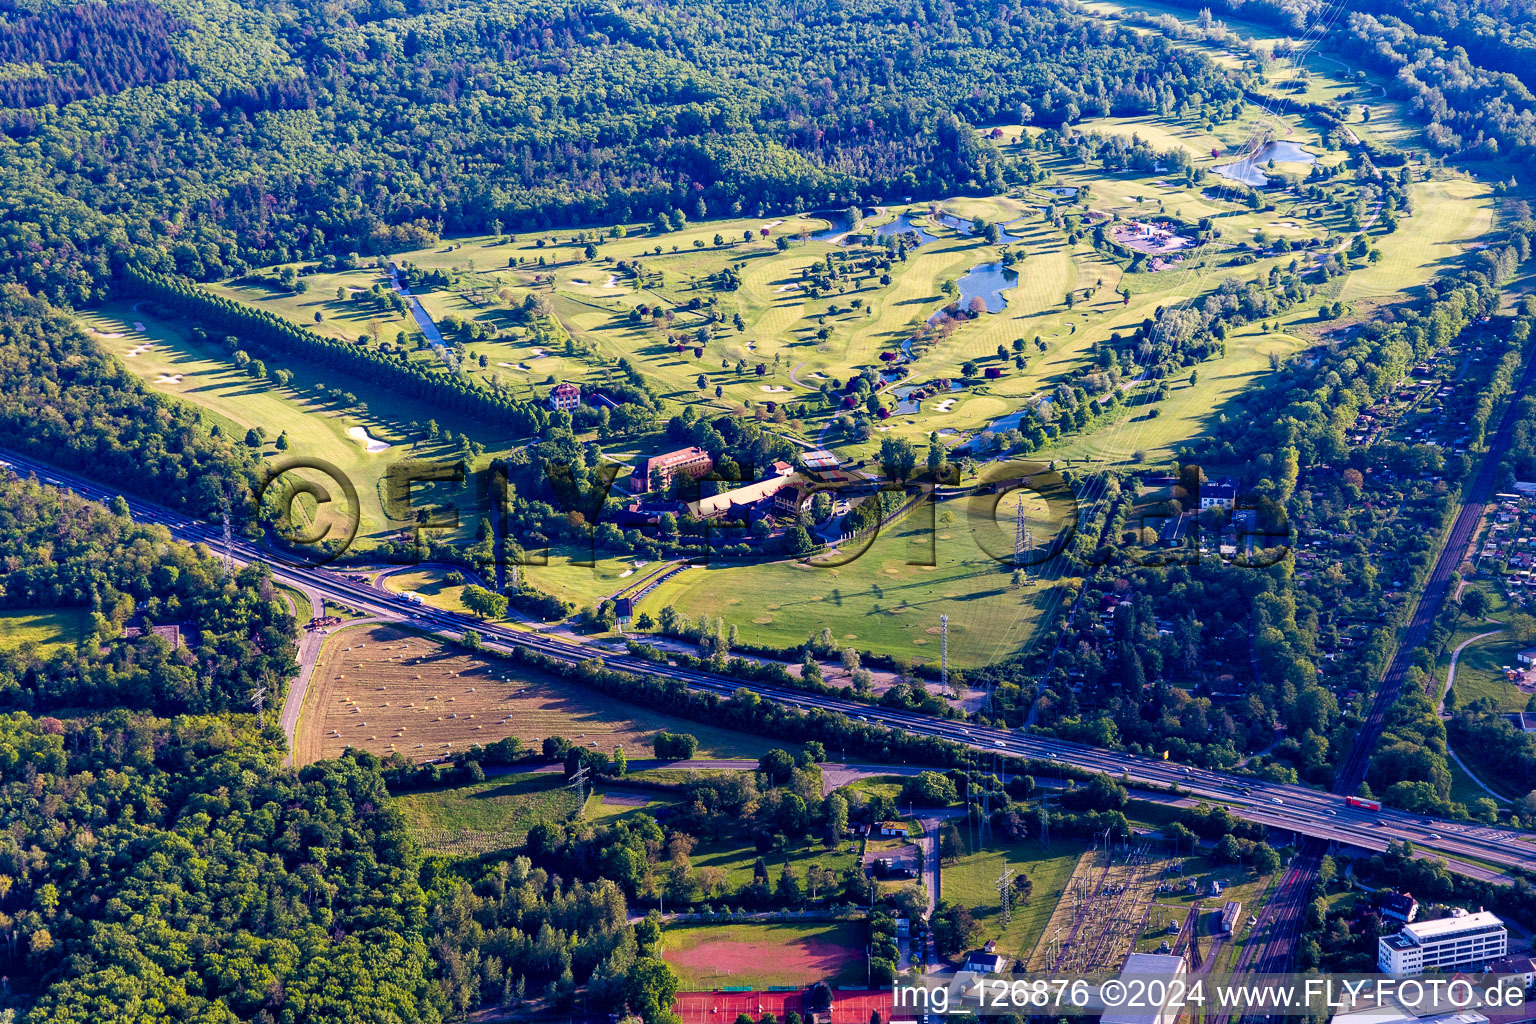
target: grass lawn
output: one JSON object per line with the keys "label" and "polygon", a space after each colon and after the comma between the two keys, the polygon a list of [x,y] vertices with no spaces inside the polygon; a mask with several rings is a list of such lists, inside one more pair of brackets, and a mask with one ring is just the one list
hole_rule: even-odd
{"label": "grass lawn", "polygon": [[85,634],[87,611],[78,607],[45,611],[13,610],[0,612],[0,650],[8,651],[17,649],[27,644],[35,644],[42,655],[55,649],[75,646]]}
{"label": "grass lawn", "polygon": [[1130,823],[1157,829],[1161,829],[1176,820],[1181,812],[1181,808],[1144,799],[1131,799],[1124,810]]}
{"label": "grass lawn", "polygon": [[[157,319],[124,303],[112,303],[77,316],[100,346],[123,361],[148,387],[201,408],[211,421],[241,437],[257,426],[268,434],[260,452],[269,464],[292,457],[317,458],[335,466],[356,488],[361,516],[356,547],[366,547],[369,537],[389,532],[394,527],[382,509],[386,467],[404,457],[423,458],[449,454],[447,447],[413,438],[410,424],[432,419],[459,432],[470,431],[487,446],[487,458],[502,450],[512,438],[486,429],[486,423],[445,413],[435,407],[376,390],[329,368],[323,369],[292,359],[274,365],[293,371],[289,387],[254,380],[236,368],[223,344],[194,342],[189,324]],[[343,514],[350,512],[335,483],[317,474],[312,477],[333,493],[336,508]],[[418,485],[417,506],[435,504],[441,497],[432,485]],[[340,406],[333,394],[351,391],[367,409]],[[459,529],[468,543],[479,518],[464,514]],[[275,440],[286,432],[289,448],[279,452]]]}
{"label": "grass lawn", "polygon": [[590,794],[584,810],[584,817],[588,820],[605,824],[642,813],[652,815],[662,808],[670,805],[676,801],[669,793],[658,790],[647,790],[628,787],[616,788]]}
{"label": "grass lawn", "polygon": [[855,790],[870,796],[885,796],[897,801],[908,777],[897,775],[878,775],[858,779],[844,788]]}
{"label": "grass lawn", "polygon": [[655,614],[669,604],[685,616],[718,615],[737,626],[745,642],[782,646],[798,643],[827,626],[838,644],[934,664],[939,660],[940,615],[948,614],[950,665],[964,668],[985,665],[1016,651],[1034,638],[1041,608],[1047,607],[1054,585],[1041,583],[1013,590],[1010,569],[988,555],[959,516],[951,525],[930,526],[926,509],[921,507],[877,535],[862,555],[852,550],[833,557],[846,564],[821,566],[790,562],[750,565],[713,565],[682,572],[653,591],[639,607]]}
{"label": "grass lawn", "polygon": [[529,583],[541,590],[584,607],[590,607],[657,567],[660,563],[653,561],[637,570],[635,562],[644,560],[631,555],[615,556],[570,544],[552,545],[545,563],[523,565],[520,570]]}
{"label": "grass lawn", "polygon": [[479,783],[444,789],[432,789],[402,794],[394,800],[418,840],[431,852],[473,856],[521,845],[529,829],[537,824],[563,822],[574,816],[577,808],[576,794],[567,788],[563,776],[559,772],[497,776]]}
{"label": "grass lawn", "polygon": [[466,584],[449,584],[445,579],[448,570],[429,568],[394,573],[385,578],[384,586],[393,593],[416,592],[428,605],[450,611],[467,614],[469,610],[462,604],[462,595]]}
{"label": "grass lawn", "polygon": [[760,857],[766,862],[770,882],[776,886],[786,858],[803,883],[806,869],[814,863],[840,874],[856,862],[858,844],[848,840],[841,841],[835,849],[829,850],[819,841],[791,841],[786,850],[773,850],[761,855],[750,838],[729,837],[702,840],[692,850],[691,861],[696,872],[706,869],[715,869],[723,872],[726,889],[734,892],[752,883],[755,861]]}
{"label": "grass lawn", "polygon": [[[1471,643],[1460,652],[1453,684],[1456,707],[1464,706],[1483,698],[1491,698],[1502,711],[1519,711],[1525,709],[1532,695],[1506,679],[1503,672],[1503,666],[1518,666],[1516,656],[1525,646],[1506,634],[1497,634]],[[1487,632],[1498,628],[1494,623],[1485,623],[1476,632]],[[1452,644],[1459,645],[1461,639],[1455,639]]]}
{"label": "grass lawn", "polygon": [[[1011,844],[991,842],[978,849],[971,849],[969,837],[963,837],[966,851],[955,863],[940,865],[941,899],[966,905],[982,927],[977,943],[995,939],[1001,952],[1017,958],[1027,958],[1043,932],[1079,860],[1081,848],[1075,841],[1055,843],[1054,849],[1045,849],[1035,839]],[[1028,876],[1034,884],[1029,900],[1021,905],[1015,901],[1008,927],[1002,927],[1001,905],[996,883],[1006,866]]]}
{"label": "grass lawn", "polygon": [[1483,780],[1500,795],[1492,796],[1467,774],[1454,759],[1446,759],[1451,775],[1450,799],[1464,804],[1470,807],[1473,801],[1480,799],[1493,799],[1501,805],[1509,804],[1509,798],[1499,787],[1497,778]]}
{"label": "grass lawn", "polygon": [[737,923],[666,927],[663,937],[663,956],[678,974],[682,991],[712,990],[732,986],[807,986],[819,980],[834,986],[863,986],[866,976],[863,950],[867,942],[867,926],[862,922],[776,922],[772,923]]}

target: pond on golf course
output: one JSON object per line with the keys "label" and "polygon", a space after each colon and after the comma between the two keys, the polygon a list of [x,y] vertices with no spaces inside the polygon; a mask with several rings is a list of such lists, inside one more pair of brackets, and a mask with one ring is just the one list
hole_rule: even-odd
{"label": "pond on golf course", "polygon": [[1298,163],[1311,164],[1316,162],[1316,156],[1305,151],[1298,143],[1286,141],[1270,142],[1248,158],[1212,168],[1213,173],[1231,180],[1255,187],[1260,187],[1268,183],[1269,177],[1261,168],[1272,161],[1276,163]]}

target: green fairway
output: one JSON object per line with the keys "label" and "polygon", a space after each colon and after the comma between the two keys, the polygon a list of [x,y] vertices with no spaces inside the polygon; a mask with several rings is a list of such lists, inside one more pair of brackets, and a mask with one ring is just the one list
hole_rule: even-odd
{"label": "green fairway", "polygon": [[[962,838],[965,852],[955,863],[941,866],[942,899],[967,907],[982,926],[980,941],[997,940],[999,952],[1021,959],[1027,958],[1047,925],[1078,862],[1082,850],[1074,840],[1057,843],[1055,849],[1046,849],[1033,839],[1015,843],[990,842],[973,850],[970,838]],[[1002,926],[1000,898],[997,887],[997,878],[1009,868],[1029,877],[1034,885],[1028,901],[1015,901],[1007,928]]]}
{"label": "green fairway", "polygon": [[36,644],[39,653],[45,653],[55,648],[75,646],[85,636],[87,611],[78,607],[45,611],[19,610],[0,611],[0,650],[7,651],[14,650],[28,644]]}
{"label": "green fairway", "polygon": [[1360,268],[1349,275],[1338,297],[1349,303],[1364,298],[1384,299],[1416,289],[1431,277],[1456,265],[1479,237],[1491,231],[1494,200],[1487,185],[1462,176],[1447,180],[1417,183],[1412,189],[1413,215],[1403,220],[1397,232],[1379,241],[1383,256],[1380,262]]}
{"label": "green fairway", "polygon": [[[209,290],[288,318],[323,336],[354,342],[360,337],[370,337],[375,324],[382,339],[393,340],[398,333],[415,334],[418,330],[409,313],[398,313],[338,298],[338,289],[349,294],[367,290],[376,284],[388,291],[389,281],[387,271],[380,267],[365,266],[349,271],[310,273],[302,278],[307,290],[300,293],[291,293],[254,283],[212,285]],[[322,320],[314,319],[317,312]]]}
{"label": "green fairway", "polygon": [[655,613],[668,604],[687,616],[718,615],[737,626],[744,641],[780,647],[797,644],[828,627],[837,644],[904,657],[915,663],[938,663],[941,614],[949,615],[949,657],[952,668],[986,665],[1030,640],[1056,584],[1012,585],[1012,568],[986,554],[961,513],[945,525],[942,510],[931,524],[921,508],[881,531],[860,555],[861,541],[827,560],[844,564],[781,562],[758,565],[713,565],[682,572],[653,591],[638,607]]}
{"label": "green fairway", "polygon": [[[538,402],[559,379],[596,387],[627,359],[662,397],[664,417],[691,405],[704,416],[757,417],[777,432],[832,448],[847,459],[870,458],[887,437],[956,447],[1012,425],[1006,418],[1068,386],[1090,386],[1101,401],[1114,386],[1125,404],[1033,454],[1069,466],[1163,462],[1191,438],[1207,435],[1290,357],[1323,340],[1329,326],[1318,307],[1342,300],[1354,317],[1415,290],[1465,256],[1492,227],[1491,189],[1443,168],[1408,186],[1411,202],[1394,233],[1382,233],[1374,210],[1347,212],[1370,188],[1349,170],[1359,138],[1402,142],[1408,130],[1399,104],[1372,101],[1369,117],[1360,110],[1353,70],[1329,57],[1302,74],[1282,66],[1268,89],[1341,103],[1348,132],[1331,132],[1300,112],[1265,115],[1266,137],[1294,144],[1322,168],[1347,170],[1328,179],[1326,201],[1293,189],[1268,189],[1253,198],[1211,172],[1252,143],[1258,110],[1083,118],[1080,131],[1182,152],[1198,173],[1111,169],[1054,147],[1033,145],[1041,130],[1007,123],[987,132],[1006,157],[1030,160],[1045,176],[1002,192],[797,214],[690,221],[676,230],[634,223],[457,237],[391,257],[401,264],[447,275],[417,290],[422,307],[465,349],[464,372]],[[672,606],[685,616],[721,615],[750,643],[784,649],[829,628],[837,643],[931,665],[938,661],[939,617],[949,615],[951,665],[972,669],[1016,653],[1033,640],[1059,595],[1045,584],[1015,588],[1008,572],[959,529],[937,528],[930,566],[928,528],[908,520],[886,530],[862,555],[835,566],[719,563],[680,574],[644,599],[642,612]],[[1201,305],[1222,286],[1258,285],[1344,248],[1362,228],[1378,253],[1286,310],[1230,327],[1220,353],[1159,380],[1093,378],[1103,346],[1132,335],[1167,309]],[[349,471],[366,475],[371,457],[343,433],[363,417],[315,404],[310,387],[297,385],[259,416],[229,406],[217,387],[187,396],[239,424],[282,422]],[[227,282],[224,292],[308,325],[319,311],[326,330],[356,333],[365,309],[335,293],[385,282],[382,268],[308,275],[309,292],[287,296],[262,283]],[[584,608],[594,605],[645,570],[631,558],[599,557],[556,546],[546,563],[523,568],[530,584]],[[1210,229],[1207,244],[1130,261],[1094,244],[1093,233],[1156,220]],[[901,351],[906,378],[879,389],[883,416],[851,426],[829,384],[884,365]],[[1231,34],[1179,40],[1230,67],[1251,65],[1273,36],[1236,23]],[[401,446],[421,414],[391,407],[389,396],[367,395],[369,434]],[[1012,264],[985,305],[958,310],[961,284],[971,270],[1000,261]],[[1090,10],[1148,32],[1168,10],[1154,3],[1096,4]],[[608,457],[627,462],[659,447],[654,437],[620,437]],[[914,248],[879,245],[897,221],[924,235]],[[365,535],[386,529],[375,495],[363,495]],[[930,396],[898,410],[897,389],[924,385]],[[1310,165],[1297,156],[1274,172],[1304,178]],[[931,318],[953,302],[959,314],[930,329]],[[495,453],[506,442],[469,429]]]}
{"label": "green fairway", "polygon": [[[448,447],[412,437],[409,424],[433,418],[434,409],[377,392],[344,376],[296,363],[282,364],[293,371],[293,380],[286,388],[268,380],[255,380],[235,367],[222,343],[193,341],[189,326],[158,319],[127,304],[109,304],[77,317],[94,338],[153,389],[200,407],[214,423],[242,438],[253,427],[267,433],[260,451],[269,464],[281,465],[293,459],[319,459],[337,468],[356,488],[361,513],[358,547],[366,547],[370,539],[406,524],[392,524],[382,509],[387,467],[400,459],[455,455]],[[322,474],[306,471],[299,474],[328,487],[341,514],[348,512],[344,494]],[[434,502],[429,486],[418,485],[413,500],[417,506]],[[349,406],[335,396],[349,387],[361,402]],[[509,440],[476,428],[476,436],[494,445]],[[461,532],[469,539],[477,522],[469,516],[461,518]],[[467,429],[470,425],[452,416],[438,415],[441,423]],[[286,433],[288,448],[279,450],[276,440]]]}

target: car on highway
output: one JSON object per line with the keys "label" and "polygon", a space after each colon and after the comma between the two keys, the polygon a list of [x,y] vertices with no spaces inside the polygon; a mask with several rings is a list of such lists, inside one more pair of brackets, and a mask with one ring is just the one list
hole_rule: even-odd
{"label": "car on highway", "polygon": [[1428,838],[1432,840],[1439,840],[1442,838],[1440,834],[1432,832],[1428,834]]}
{"label": "car on highway", "polygon": [[1280,805],[1284,803],[1283,799],[1277,796],[1271,798],[1273,803]]}

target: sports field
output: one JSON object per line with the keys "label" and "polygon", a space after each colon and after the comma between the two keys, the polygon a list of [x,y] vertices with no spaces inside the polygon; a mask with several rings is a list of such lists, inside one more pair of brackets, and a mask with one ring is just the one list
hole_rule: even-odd
{"label": "sports field", "polygon": [[663,957],[678,974],[682,989],[713,989],[737,986],[768,987],[778,985],[807,986],[819,980],[833,985],[864,985],[864,925],[860,922],[787,922],[783,923],[742,923],[666,927],[663,936]]}
{"label": "sports field", "polygon": [[619,702],[603,695],[504,661],[474,656],[451,645],[382,625],[362,625],[334,631],[324,644],[307,693],[296,740],[296,764],[337,756],[347,746],[387,756],[397,752],[417,761],[440,757],[513,735],[532,746],[553,735],[610,754],[622,746],[628,756],[650,756],[650,743],[656,731],[687,732],[699,738],[699,757],[758,757],[774,743]]}

